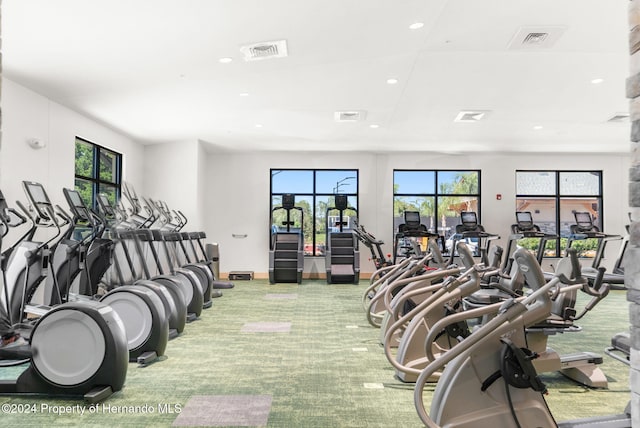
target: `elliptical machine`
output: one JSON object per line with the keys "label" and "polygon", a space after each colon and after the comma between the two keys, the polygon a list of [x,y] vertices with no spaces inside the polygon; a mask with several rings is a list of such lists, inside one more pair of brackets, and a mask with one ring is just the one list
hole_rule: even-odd
{"label": "elliptical machine", "polygon": [[[168,264],[170,256],[168,246],[161,230],[157,229],[149,229],[160,220],[156,215],[158,211],[157,207],[146,200],[143,207],[133,187],[128,183],[124,183],[123,190],[124,195],[131,205],[131,211],[127,221],[131,224],[132,236],[136,241],[136,248],[142,258],[145,275],[148,279],[164,284],[169,287],[179,289],[187,306],[186,322],[191,322],[198,319],[203,309],[204,302],[203,285],[196,274],[186,269],[174,268],[169,264],[168,268],[169,272],[165,273],[167,266],[160,261],[159,250],[163,248]],[[145,253],[142,248],[142,244],[146,242],[150,250],[159,275],[151,276],[145,258]],[[143,208],[147,213],[147,218],[142,215]]]}
{"label": "elliptical machine", "polygon": [[[37,394],[82,397],[89,403],[96,403],[121,390],[124,384],[128,366],[126,337],[122,321],[113,309],[98,302],[67,302],[49,310],[40,317],[30,331],[30,351],[29,366],[16,380],[0,380],[0,394]],[[2,276],[6,296],[12,296],[7,288],[11,287],[15,295],[24,295],[27,291],[19,288],[29,283],[29,259],[34,257],[43,263],[47,255],[43,252],[45,245],[26,245],[33,250],[25,250],[23,244],[27,243],[28,232],[11,248],[3,253]],[[21,272],[17,277],[24,279],[24,283],[12,284],[8,282],[7,263],[21,264],[13,269]],[[0,192],[0,220],[4,234],[9,225],[6,220],[9,209],[4,198]],[[49,202],[33,208],[52,222],[56,215]],[[34,192],[40,191],[37,186],[30,188],[34,183],[24,181],[23,186]],[[4,302],[10,309],[9,299],[5,297]],[[24,308],[22,304],[20,315]]]}
{"label": "elliptical machine", "polygon": [[[132,282],[136,285],[141,285],[156,290],[165,306],[165,310],[169,323],[169,339],[173,339],[179,336],[184,329],[186,322],[187,308],[182,291],[174,284],[162,284],[158,282],[151,281],[147,267],[143,261],[143,253],[139,242],[133,237],[133,232],[121,230],[125,215],[119,212],[117,208],[111,205],[105,195],[99,194],[97,199],[101,221],[104,223],[115,246],[113,261],[113,266],[120,284]],[[124,263],[120,262],[123,257],[131,275],[125,279]],[[129,250],[129,242],[136,246],[133,253]],[[147,279],[142,279],[141,274],[144,270]],[[106,288],[111,288],[111,283],[105,283]]]}
{"label": "elliptical machine", "polygon": [[[103,295],[89,297],[97,297],[102,302],[114,308],[123,321],[127,335],[129,354],[129,360],[145,366],[164,354],[168,340],[169,328],[167,316],[165,312],[165,305],[161,299],[163,295],[156,290],[146,287],[120,284]],[[83,266],[77,265],[75,270],[68,268],[69,272],[75,276],[79,274],[81,270],[92,272],[98,271],[104,274],[111,264],[114,243],[107,239],[102,238],[97,241],[97,230],[100,226],[96,222],[92,212],[88,209],[77,191],[65,188],[63,192],[74,217],[69,219],[71,226],[67,236],[71,237],[78,224],[88,224],[91,231],[88,237],[78,241],[71,241],[73,245],[80,245],[80,254],[85,253]],[[70,244],[60,249],[56,248],[54,259],[58,253],[62,253],[63,257],[73,253]],[[87,277],[95,277],[98,275],[92,274]],[[95,288],[90,285],[89,289]]]}

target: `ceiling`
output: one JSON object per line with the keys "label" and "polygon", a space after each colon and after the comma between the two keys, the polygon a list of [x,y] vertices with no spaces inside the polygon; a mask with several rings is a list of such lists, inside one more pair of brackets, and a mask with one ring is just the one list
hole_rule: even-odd
{"label": "ceiling", "polygon": [[[484,152],[584,152],[617,153],[629,151],[629,121],[607,122],[614,115],[628,112],[624,81],[629,74],[627,2],[604,0],[287,0],[3,0],[2,5],[2,51],[4,76],[145,144],[201,140],[212,150],[361,151],[423,151],[453,153]],[[288,57],[245,61],[239,47],[249,44],[277,40],[287,41]],[[523,46],[516,42],[517,32],[549,34],[542,45]],[[335,122],[335,111],[359,111],[364,118],[356,122]],[[453,121],[461,111],[483,111],[482,120],[471,123]],[[409,29],[416,21],[425,24],[421,29]],[[233,58],[229,63],[220,63],[219,58]]]}

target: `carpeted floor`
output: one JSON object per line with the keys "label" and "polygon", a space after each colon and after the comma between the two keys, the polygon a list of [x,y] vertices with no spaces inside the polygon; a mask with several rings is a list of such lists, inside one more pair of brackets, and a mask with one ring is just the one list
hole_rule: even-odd
{"label": "carpeted floor", "polygon": [[[159,427],[182,426],[352,427],[421,427],[414,408],[412,387],[397,380],[378,342],[378,331],[367,323],[360,301],[366,280],[359,285],[328,285],[322,281],[306,281],[302,284],[269,285],[266,280],[236,281],[236,289],[224,290],[224,297],[214,300],[214,308],[204,311],[201,319],[188,325],[182,336],[170,342],[164,359],[142,369],[130,363],[124,390],[95,407],[84,406],[83,402],[41,397],[0,397],[1,421],[3,427],[82,426],[112,426]],[[610,381],[608,390],[591,390],[577,385],[556,374],[543,375],[543,379],[549,386],[548,403],[557,420],[620,412],[629,399],[628,370],[626,366],[605,356],[603,368]],[[580,323],[584,332],[550,337],[550,344],[562,353],[588,350],[601,353],[613,334],[628,329],[628,310],[624,292],[613,292]],[[0,369],[0,378],[7,379],[16,376],[16,369]],[[11,413],[29,404],[29,413]]]}

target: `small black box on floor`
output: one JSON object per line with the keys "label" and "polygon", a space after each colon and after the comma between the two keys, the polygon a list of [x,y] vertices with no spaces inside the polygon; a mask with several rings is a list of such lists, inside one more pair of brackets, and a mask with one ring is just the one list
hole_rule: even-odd
{"label": "small black box on floor", "polygon": [[252,271],[230,271],[228,277],[229,280],[252,280],[254,276],[254,272]]}

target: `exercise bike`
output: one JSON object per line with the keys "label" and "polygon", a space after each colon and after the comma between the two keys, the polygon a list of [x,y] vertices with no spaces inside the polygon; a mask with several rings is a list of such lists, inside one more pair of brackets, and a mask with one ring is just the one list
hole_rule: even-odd
{"label": "exercise bike", "polygon": [[[518,249],[514,254],[515,262],[533,291],[528,296],[493,305],[497,315],[447,352],[433,359],[417,379],[414,395],[414,403],[420,419],[429,428],[447,427],[452,428],[490,427],[494,428],[547,427],[631,427],[630,416],[627,412],[617,415],[557,423],[551,414],[544,398],[546,388],[539,378],[533,364],[537,355],[526,348],[525,328],[542,321],[550,315],[552,303],[551,297],[558,288],[582,287],[587,283],[580,275],[580,266],[574,249],[568,250],[569,257],[562,260],[553,279],[546,283],[542,270],[532,254],[524,249]],[[426,339],[427,353],[436,336],[433,332],[469,317],[471,312],[487,311],[483,308],[450,316],[437,323]],[[423,390],[428,378],[444,367],[443,371],[432,397],[431,410],[427,413],[423,400]]]}

